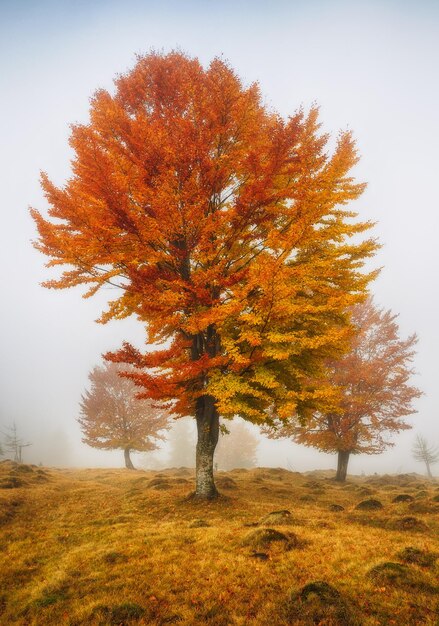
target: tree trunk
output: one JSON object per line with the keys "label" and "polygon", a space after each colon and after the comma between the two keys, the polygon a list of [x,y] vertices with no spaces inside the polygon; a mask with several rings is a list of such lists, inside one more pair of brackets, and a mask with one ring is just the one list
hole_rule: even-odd
{"label": "tree trunk", "polygon": [[127,447],[123,449],[125,450],[124,451],[125,467],[128,469],[134,470],[135,468],[131,460],[130,455],[130,449],[131,448]]}
{"label": "tree trunk", "polygon": [[429,478],[432,479],[433,479],[433,476],[430,468],[430,464],[428,460],[425,460],[427,472]]}
{"label": "tree trunk", "polygon": [[196,411],[197,431],[198,436],[196,450],[196,490],[194,495],[197,499],[208,500],[214,499],[219,496],[214,482],[213,467],[213,458],[219,435],[219,416],[212,396],[203,396],[197,399]]}
{"label": "tree trunk", "polygon": [[339,450],[338,453],[338,458],[337,471],[336,475],[335,480],[341,482],[345,482],[347,474],[347,471],[350,454],[350,451],[343,451]]}

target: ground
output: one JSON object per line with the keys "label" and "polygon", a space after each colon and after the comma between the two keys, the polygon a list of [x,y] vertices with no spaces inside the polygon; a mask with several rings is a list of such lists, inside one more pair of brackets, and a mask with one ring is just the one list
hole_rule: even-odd
{"label": "ground", "polygon": [[[100,625],[151,624],[269,626],[292,624],[434,625],[439,623],[439,485],[414,475],[351,477],[345,485],[335,483],[331,473],[300,474],[281,469],[259,468],[218,473],[217,484],[224,497],[213,503],[200,503],[187,497],[193,488],[193,470],[182,468],[158,472],[119,470],[71,470],[49,469],[3,461],[0,467],[0,623],[35,625]],[[382,503],[382,508],[375,504],[357,506],[366,500]]]}

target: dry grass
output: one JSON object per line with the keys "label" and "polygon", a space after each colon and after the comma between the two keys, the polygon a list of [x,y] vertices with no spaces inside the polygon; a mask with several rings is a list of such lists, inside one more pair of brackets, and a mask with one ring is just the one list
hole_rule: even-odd
{"label": "dry grass", "polygon": [[[192,471],[179,469],[154,472],[115,470],[53,470],[2,462],[0,466],[0,623],[35,625],[95,625],[148,624],[278,626],[286,624],[398,624],[439,624],[439,590],[438,575],[439,531],[437,485],[408,476],[350,480],[344,487],[336,484],[324,474],[306,476],[284,470],[262,469],[221,473],[222,491],[227,497],[206,505],[185,498],[193,487]],[[258,537],[266,534],[267,527],[285,535],[289,541],[250,542],[245,539],[259,529]],[[381,501],[383,509],[361,510],[356,506],[367,498]],[[414,513],[411,500],[394,501],[399,494],[411,495],[419,505]],[[422,523],[406,529],[401,520],[415,517]],[[333,504],[344,506],[344,510],[330,510]]]}

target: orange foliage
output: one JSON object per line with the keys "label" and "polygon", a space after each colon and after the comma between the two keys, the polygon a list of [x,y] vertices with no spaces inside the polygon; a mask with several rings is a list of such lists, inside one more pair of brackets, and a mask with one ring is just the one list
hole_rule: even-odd
{"label": "orange foliage", "polygon": [[418,388],[410,384],[410,378],[413,373],[411,366],[417,337],[412,335],[406,339],[400,339],[396,316],[390,311],[379,310],[374,305],[372,298],[368,298],[365,302],[353,308],[352,321],[357,330],[352,340],[350,352],[338,360],[328,363],[329,378],[332,385],[340,391],[341,401],[337,411],[325,413],[316,412],[308,422],[302,426],[292,423],[288,425],[281,424],[281,428],[273,433],[273,437],[292,437],[299,443],[318,448],[324,451],[374,454],[382,452],[386,447],[394,445],[385,437],[411,427],[402,419],[415,412],[412,402],[422,394]]}
{"label": "orange foliage", "polygon": [[349,172],[358,159],[351,133],[340,133],[333,155],[326,153],[327,135],[319,133],[318,110],[299,111],[286,121],[263,105],[257,84],[245,86],[227,64],[216,58],[205,70],[198,61],[176,52],[165,55],[153,53],[139,58],[133,70],[115,80],[115,94],[99,89],[91,100],[90,123],[72,126],[73,174],[62,188],[56,188],[45,173],[41,181],[50,206],[48,220],[35,210],[31,211],[40,233],[35,246],[50,258],[49,266],[69,266],[58,279],[46,281],[46,287],[65,288],[85,283],[88,297],[108,283],[121,289],[100,321],[135,315],[146,326],[148,342],[170,341],[168,348],[144,354],[127,345],[111,358],[148,369],[134,375],[136,383],[146,386],[145,397],[170,400],[177,415],[193,415],[199,398],[213,397],[218,411],[229,418],[236,414],[255,422],[265,422],[268,409],[283,418],[297,412],[303,415],[333,404],[334,396],[324,377],[324,360],[344,353],[350,333],[346,309],[362,299],[374,273],[362,273],[363,261],[377,249],[373,239],[355,243],[349,238],[368,229],[371,224],[355,221],[356,214],[344,206],[359,196],[365,185],[356,183]]}
{"label": "orange foliage", "polygon": [[137,390],[133,382],[124,376],[120,376],[122,368],[115,363],[107,363],[102,367],[95,367],[89,375],[91,386],[82,397],[81,405],[81,414],[78,420],[84,436],[83,442],[95,448],[108,449],[124,449],[142,451],[150,451],[158,448],[157,441],[164,439],[163,432],[168,428],[169,414],[161,408],[153,405],[152,401],[136,399]]}

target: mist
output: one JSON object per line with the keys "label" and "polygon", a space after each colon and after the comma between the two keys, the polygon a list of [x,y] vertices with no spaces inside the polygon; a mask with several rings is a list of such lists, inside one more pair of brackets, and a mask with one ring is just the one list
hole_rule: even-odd
{"label": "mist", "polygon": [[[247,83],[258,80],[267,103],[284,116],[317,101],[324,130],[336,135],[339,129],[352,128],[362,158],[355,171],[356,179],[369,182],[367,190],[353,207],[362,219],[377,221],[372,233],[383,244],[372,265],[383,269],[371,289],[378,305],[399,314],[400,333],[403,338],[416,331],[419,337],[413,382],[425,393],[416,404],[418,413],[408,420],[414,428],[395,437],[394,446],[379,456],[353,455],[350,464],[350,473],[379,473],[424,472],[424,468],[411,457],[411,447],[418,432],[433,442],[439,442],[437,366],[439,297],[437,288],[439,213],[436,185],[439,135],[439,89],[436,78],[439,55],[439,8],[437,3],[351,2],[260,2],[214,3],[193,2],[109,2],[81,3],[44,1],[0,4],[1,170],[3,226],[0,233],[2,264],[0,427],[4,429],[16,423],[19,435],[32,444],[23,451],[24,462],[63,467],[122,467],[122,451],[97,451],[83,444],[78,423],[79,404],[90,370],[101,362],[103,353],[118,348],[124,339],[142,349],[145,339],[144,329],[135,318],[101,325],[94,323],[113,295],[110,288],[90,299],[81,300],[81,289],[59,291],[44,289],[39,284],[53,275],[44,267],[45,259],[31,247],[36,233],[28,212],[29,205],[44,210],[47,206],[39,185],[39,171],[46,171],[55,184],[62,185],[70,173],[69,123],[87,121],[90,95],[99,87],[112,90],[112,79],[134,65],[136,53],[179,48],[207,64],[215,55],[225,57]],[[256,426],[247,427],[260,438],[256,457],[260,466],[281,466],[298,471],[335,468],[336,458],[285,440],[273,441],[261,436]],[[170,444],[165,442],[158,453],[133,455],[142,468],[169,462]]]}

